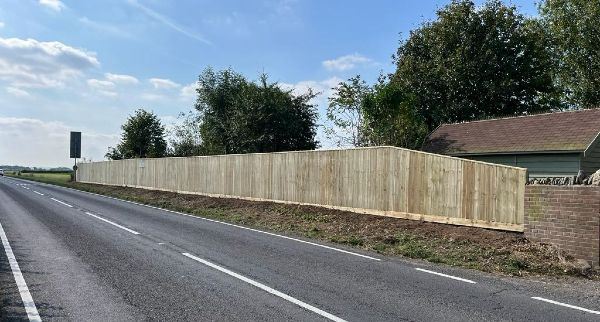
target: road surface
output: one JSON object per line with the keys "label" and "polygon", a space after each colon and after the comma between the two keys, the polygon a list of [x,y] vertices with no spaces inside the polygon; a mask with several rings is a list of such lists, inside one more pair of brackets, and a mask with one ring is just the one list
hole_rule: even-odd
{"label": "road surface", "polygon": [[324,243],[292,238],[59,187],[4,177],[0,179],[0,232],[3,248],[0,252],[1,319],[114,321],[155,320],[206,320],[385,321],[507,321],[596,321],[600,320],[600,294],[581,288],[494,276],[472,271],[403,260]]}

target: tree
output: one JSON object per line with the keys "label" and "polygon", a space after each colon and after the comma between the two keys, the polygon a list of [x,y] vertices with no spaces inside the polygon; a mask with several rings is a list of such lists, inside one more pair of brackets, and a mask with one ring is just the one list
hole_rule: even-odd
{"label": "tree", "polygon": [[312,149],[316,148],[319,143],[315,140],[316,132],[316,122],[317,116],[315,107],[309,102],[315,97],[311,91],[301,95],[295,95],[292,90],[284,90],[276,83],[270,83],[266,75],[261,75],[258,83],[248,81],[241,75],[230,69],[217,72],[207,68],[200,76],[196,109],[200,114],[200,131],[206,154],[219,154],[284,151]]}
{"label": "tree", "polygon": [[427,127],[423,119],[414,107],[414,95],[406,92],[401,88],[397,82],[390,82],[387,77],[380,76],[377,83],[373,87],[371,91],[363,98],[363,105],[365,136],[371,145],[387,145],[398,146],[413,149],[419,149],[428,133]]}
{"label": "tree", "polygon": [[334,140],[338,147],[348,146],[359,147],[368,145],[364,120],[363,101],[366,96],[372,91],[368,84],[358,75],[349,79],[345,82],[341,82],[335,87],[333,96],[329,97],[329,104],[327,108],[327,119],[333,124],[325,128],[325,132],[328,138]]}
{"label": "tree", "polygon": [[556,60],[556,78],[558,86],[564,90],[566,100],[570,107],[596,107],[600,105],[600,2],[585,0],[545,0],[540,6],[541,21],[551,39],[551,49]]}
{"label": "tree", "polygon": [[155,114],[146,111],[142,109],[138,109],[127,120],[122,126],[123,131],[120,142],[116,148],[110,147],[105,157],[113,160],[135,158],[152,158],[165,157],[167,150],[167,144],[165,140],[165,130],[159,119]]}
{"label": "tree", "polygon": [[237,114],[247,106],[247,99],[249,95],[247,80],[241,75],[236,73],[230,69],[217,72],[208,67],[199,77],[199,86],[197,90],[198,95],[195,107],[200,114],[200,119],[201,123],[200,127],[201,135],[206,149],[209,154],[218,154],[241,153],[235,148],[240,139],[238,131],[240,120],[236,118]]}
{"label": "tree", "polygon": [[172,134],[170,141],[171,150],[169,154],[178,157],[182,157],[204,155],[205,151],[200,133],[200,116],[195,112],[192,111],[186,114],[182,113],[179,116],[181,123],[173,127]]}
{"label": "tree", "polygon": [[436,20],[428,23],[411,32],[409,38],[401,44],[395,57],[397,68],[392,79],[403,92],[410,94],[414,110],[413,117],[424,122],[429,132],[442,123],[466,121],[484,118],[545,111],[555,106],[557,93],[552,80],[552,59],[545,47],[546,37],[540,24],[517,13],[515,7],[507,7],[499,1],[488,1],[481,8],[477,8],[472,1],[455,1],[438,11]]}

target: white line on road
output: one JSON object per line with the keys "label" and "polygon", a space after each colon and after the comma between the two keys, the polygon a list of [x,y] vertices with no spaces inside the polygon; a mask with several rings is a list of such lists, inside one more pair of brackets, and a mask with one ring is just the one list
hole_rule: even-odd
{"label": "white line on road", "polygon": [[23,185],[21,187],[25,189],[29,190],[31,189]]}
{"label": "white line on road", "polygon": [[34,190],[33,192],[39,195],[43,196],[45,195],[39,192]]}
{"label": "white line on road", "polygon": [[137,205],[168,212],[203,220],[221,224],[230,226],[251,231],[264,234],[281,238],[315,246],[339,252],[361,257],[377,261],[381,261],[380,259],[365,255],[348,251],[341,249],[328,246],[307,241],[277,234],[263,231],[251,228],[229,223],[207,218],[192,215],[170,210],[152,206],[124,200],[116,199],[118,198],[106,197],[113,199],[128,202]]}
{"label": "white line on road", "polygon": [[414,268],[417,270],[423,272],[440,276],[456,280],[468,283],[475,284],[477,283],[474,281],[458,277],[440,273],[433,271],[420,268]]}
{"label": "white line on road", "polygon": [[0,236],[3,245],[14,277],[26,312],[28,317],[30,321],[41,321],[40,317],[35,304],[25,281],[17,261],[10,245],[7,237],[3,228],[0,223]]}
{"label": "white line on road", "polygon": [[139,235],[139,232],[132,230],[126,227],[120,225],[111,221],[96,215],[89,212],[86,212],[87,215],[91,216],[108,223],[136,235]]}
{"label": "white line on road", "polygon": [[576,306],[551,300],[539,297],[532,297],[532,299],[533,299],[553,304],[565,307],[582,311],[589,313],[600,315],[600,311],[596,311]]}
{"label": "white line on road", "polygon": [[68,207],[72,208],[73,206],[64,202],[61,201],[54,198],[52,198],[50,199],[56,202],[64,205]]}
{"label": "white line on road", "polygon": [[272,233],[251,228],[237,225],[225,222],[207,218],[192,215],[184,213],[166,209],[117,198],[84,191],[71,188],[58,186],[50,184],[41,184],[44,185],[48,185],[59,188],[67,189],[81,193],[88,194],[100,197],[105,198],[136,205],[150,208],[168,212],[193,218],[212,222],[230,226],[255,232],[277,237],[322,248],[343,253],[368,259],[376,261],[382,261],[380,259],[365,255],[333,247],[311,242],[299,239]]}
{"label": "white line on road", "polygon": [[195,256],[188,253],[181,253],[185,256],[224,273],[254,286],[274,295],[284,299],[290,302],[315,313],[333,321],[346,321],[338,317],[297,299],[274,289],[256,281],[250,279],[227,269],[218,265],[212,263]]}

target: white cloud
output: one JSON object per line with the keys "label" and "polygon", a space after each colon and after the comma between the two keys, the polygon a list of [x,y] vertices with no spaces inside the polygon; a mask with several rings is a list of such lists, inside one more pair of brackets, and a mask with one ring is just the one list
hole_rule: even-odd
{"label": "white cloud", "polygon": [[335,59],[322,61],[322,65],[328,70],[337,71],[344,71],[353,69],[359,65],[363,65],[367,64],[372,63],[372,60],[364,56],[357,54],[350,54],[352,55],[347,55],[339,57]]}
{"label": "white cloud", "polygon": [[139,83],[139,81],[136,77],[128,75],[120,74],[105,73],[105,77],[106,79],[114,83],[123,84],[135,84]]}
{"label": "white cloud", "polygon": [[98,90],[97,92],[103,96],[112,97],[110,98],[118,96],[118,93],[113,91],[107,90]]}
{"label": "white cloud", "polygon": [[109,97],[116,97],[118,94],[114,91],[115,87],[115,83],[111,82],[112,81],[93,79],[88,79],[87,82],[88,86],[93,89],[98,93],[104,96]]}
{"label": "white cloud", "polygon": [[104,80],[92,79],[88,79],[87,82],[87,84],[91,87],[95,89],[100,89],[102,90],[111,89],[115,87],[115,85],[113,82]]}
{"label": "white cloud", "polygon": [[59,42],[41,42],[34,39],[0,38],[0,80],[8,81],[13,87],[56,87],[63,86],[65,82],[79,76],[86,70],[99,66],[100,64],[94,53],[72,47]]}
{"label": "white cloud", "polygon": [[66,7],[65,6],[60,0],[59,0],[39,0],[39,4],[49,8],[55,11],[59,12]]}
{"label": "white cloud", "polygon": [[5,23],[1,21],[0,22],[0,28],[4,28],[5,27]]}
{"label": "white cloud", "polygon": [[183,99],[184,98],[188,99],[196,97],[197,92],[196,91],[198,87],[198,83],[196,82],[189,84],[181,88],[180,95]]}
{"label": "white cloud", "polygon": [[192,32],[181,26],[175,23],[168,18],[161,14],[141,4],[136,0],[129,0],[128,2],[133,6],[141,10],[145,14],[156,21],[166,26],[171,29],[188,37],[204,43],[211,45],[212,43],[204,37],[196,33]]}
{"label": "white cloud", "polygon": [[165,96],[158,94],[148,93],[144,93],[139,96],[144,100],[151,101],[158,101],[162,100],[166,98]]}
{"label": "white cloud", "polygon": [[82,130],[82,156],[96,160],[102,160],[109,146],[113,146],[118,142],[119,136],[117,135],[95,133],[86,129],[76,128],[67,125],[61,122],[45,122],[37,119],[27,118],[0,117],[0,137],[4,138],[0,142],[0,164],[16,164],[30,166],[52,167],[61,166],[71,166],[71,161],[69,157],[69,132]]}
{"label": "white cloud", "polygon": [[10,86],[6,88],[6,92],[12,95],[19,97],[29,97],[30,95],[31,94],[22,89],[14,87],[10,87]]}
{"label": "white cloud", "polygon": [[327,79],[319,81],[309,80],[301,81],[294,84],[286,83],[280,83],[280,87],[287,90],[293,90],[294,94],[299,95],[307,93],[311,89],[316,93],[320,93],[318,97],[330,97],[333,91],[332,88],[336,87],[339,83],[343,81],[340,77],[332,77]]}
{"label": "white cloud", "polygon": [[180,84],[177,83],[169,79],[153,78],[152,78],[148,81],[157,89],[170,89],[180,87]]}

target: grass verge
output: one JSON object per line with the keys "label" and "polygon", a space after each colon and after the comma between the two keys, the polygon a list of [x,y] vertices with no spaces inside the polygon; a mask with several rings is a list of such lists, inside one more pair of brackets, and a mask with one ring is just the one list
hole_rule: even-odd
{"label": "grass verge", "polygon": [[69,182],[61,178],[42,176],[24,177],[20,178],[50,183],[196,215],[260,229],[268,230],[294,236],[306,237],[376,252],[390,256],[398,256],[513,276],[530,276],[534,275],[555,276],[576,276],[600,280],[600,271],[581,270],[581,265],[572,257],[550,245],[529,242],[521,233],[506,232],[470,227],[448,225],[368,215],[310,206],[289,205],[269,202],[260,202],[226,198],[217,198],[132,188]]}

